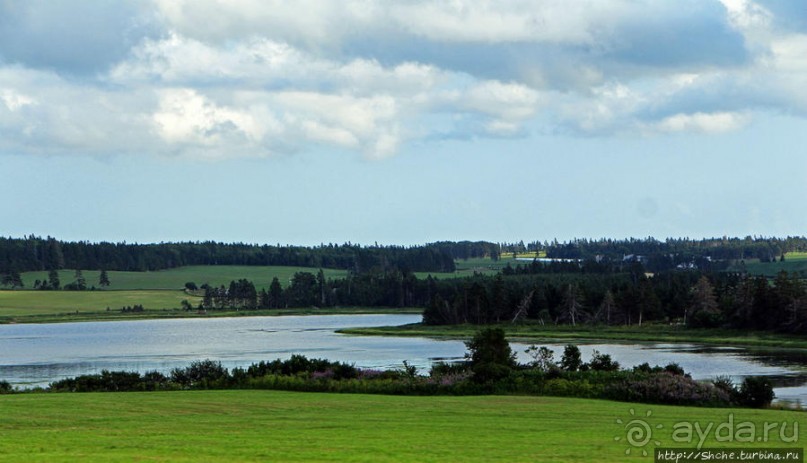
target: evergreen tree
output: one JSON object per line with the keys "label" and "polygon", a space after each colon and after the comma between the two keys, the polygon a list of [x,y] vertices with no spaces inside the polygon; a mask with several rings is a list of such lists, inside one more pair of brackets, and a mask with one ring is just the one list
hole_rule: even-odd
{"label": "evergreen tree", "polygon": [[84,278],[83,273],[81,269],[76,269],[74,274],[75,280],[75,285],[76,289],[81,290],[85,290],[87,287],[86,283],[86,279]]}
{"label": "evergreen tree", "polygon": [[60,285],[59,275],[57,269],[51,268],[48,273],[48,283],[50,288],[54,290],[60,289],[61,283]]}
{"label": "evergreen tree", "polygon": [[103,288],[105,288],[109,286],[110,285],[110,281],[108,277],[107,271],[103,268],[100,273],[99,280],[99,286]]}
{"label": "evergreen tree", "polygon": [[713,327],[719,324],[721,316],[717,300],[715,296],[713,286],[707,277],[702,276],[695,285],[692,290],[692,302],[688,311],[692,315],[687,322],[690,326],[702,327]]}
{"label": "evergreen tree", "polygon": [[282,305],[282,299],[283,291],[279,281],[277,277],[274,277],[270,284],[269,290],[269,294],[270,308],[280,308]]}
{"label": "evergreen tree", "polygon": [[0,280],[0,284],[4,286],[9,286],[13,289],[16,289],[18,287],[24,287],[23,281],[22,281],[20,273],[17,270],[13,269],[2,275],[2,280]]}

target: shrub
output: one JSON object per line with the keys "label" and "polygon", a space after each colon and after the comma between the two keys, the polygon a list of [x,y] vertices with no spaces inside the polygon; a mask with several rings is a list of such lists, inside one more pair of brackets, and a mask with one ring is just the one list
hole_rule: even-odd
{"label": "shrub", "polygon": [[594,350],[592,354],[592,358],[588,365],[591,370],[598,371],[615,371],[619,370],[620,366],[618,362],[612,360],[611,356],[608,354],[602,354],[598,351]]}
{"label": "shrub", "polygon": [[560,362],[560,367],[565,370],[572,372],[577,371],[581,368],[583,364],[581,358],[581,354],[579,348],[574,345],[570,344],[565,346],[563,355]]}
{"label": "shrub", "polygon": [[554,352],[545,346],[539,347],[532,345],[524,351],[531,356],[534,360],[529,364],[534,368],[544,371],[556,370],[558,366],[554,359]]}
{"label": "shrub", "polygon": [[0,394],[5,394],[13,392],[13,388],[9,382],[5,381],[0,381]]}
{"label": "shrub", "polygon": [[676,375],[682,376],[686,374],[684,370],[679,364],[675,363],[670,363],[664,367],[664,371],[665,371],[671,374]]}
{"label": "shrub", "polygon": [[732,379],[728,376],[717,376],[711,383],[717,388],[724,391],[732,397],[732,400],[736,401],[738,392],[736,388]]}
{"label": "shrub", "polygon": [[474,373],[474,381],[481,382],[497,381],[509,375],[516,366],[515,355],[512,351],[509,344],[505,338],[505,332],[500,328],[488,328],[478,332],[466,345],[470,352],[471,368]]}
{"label": "shrub", "polygon": [[170,372],[171,381],[186,388],[209,388],[224,387],[230,378],[227,369],[223,367],[220,362],[207,359],[205,360],[192,362],[190,366],[183,368],[175,368]]}
{"label": "shrub", "polygon": [[429,372],[429,376],[434,377],[440,377],[445,375],[465,373],[469,370],[469,364],[466,362],[459,362],[453,363],[441,362],[437,362],[432,365]]}
{"label": "shrub", "polygon": [[731,396],[725,391],[715,387],[711,384],[700,383],[693,380],[687,375],[679,375],[668,372],[662,372],[645,377],[629,379],[611,384],[605,388],[604,393],[605,397],[610,399],[635,402],[656,403],[682,405],[721,406],[731,405]]}
{"label": "shrub", "polygon": [[740,387],[739,394],[739,404],[756,408],[766,407],[771,403],[775,396],[772,385],[766,377],[746,377]]}

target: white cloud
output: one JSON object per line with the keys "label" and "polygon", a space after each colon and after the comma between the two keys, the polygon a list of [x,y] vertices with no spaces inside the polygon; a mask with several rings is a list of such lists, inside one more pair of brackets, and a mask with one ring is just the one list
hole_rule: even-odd
{"label": "white cloud", "polygon": [[0,99],[9,111],[16,111],[23,107],[35,104],[35,100],[29,96],[19,93],[12,89],[0,89]]}
{"label": "white cloud", "polygon": [[246,142],[250,143],[261,142],[266,132],[266,126],[260,123],[249,113],[217,105],[191,89],[170,89],[161,92],[159,109],[153,116],[159,134],[168,144],[187,143],[208,146],[222,145],[222,142],[241,144]]}
{"label": "white cloud", "polygon": [[711,133],[722,133],[736,130],[746,125],[749,121],[749,117],[745,114],[721,112],[708,114],[704,113],[686,114],[677,114],[666,118],[655,125],[654,129],[664,132],[697,132],[710,134]]}
{"label": "white cloud", "polygon": [[608,28],[619,16],[640,11],[631,1],[619,0],[608,2],[588,0],[571,3],[563,0],[513,1],[504,4],[488,0],[457,0],[442,2],[412,0],[390,3],[377,0],[346,0],[336,1],[302,0],[291,3],[278,0],[155,0],[156,7],[169,25],[184,35],[208,41],[221,41],[258,36],[267,36],[314,49],[327,49],[350,36],[376,34],[383,31],[412,34],[434,40],[454,42],[480,42],[491,43],[531,41],[554,43],[595,44],[594,34]]}

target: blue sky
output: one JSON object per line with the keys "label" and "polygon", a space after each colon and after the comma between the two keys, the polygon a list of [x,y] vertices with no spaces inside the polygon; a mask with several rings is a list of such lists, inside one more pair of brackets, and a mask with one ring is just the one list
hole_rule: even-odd
{"label": "blue sky", "polygon": [[312,244],[335,242],[414,244],[440,240],[528,241],[590,237],[804,235],[807,228],[807,91],[807,10],[801,1],[573,1],[450,2],[153,0],[132,2],[0,1],[0,198],[0,235],[38,234],[73,240],[146,242],[207,239],[267,243]]}

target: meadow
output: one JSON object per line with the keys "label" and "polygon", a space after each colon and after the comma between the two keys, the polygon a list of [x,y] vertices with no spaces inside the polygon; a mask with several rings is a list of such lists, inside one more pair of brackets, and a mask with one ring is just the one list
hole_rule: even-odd
{"label": "meadow", "polygon": [[[734,423],[752,422],[761,439],[764,423],[788,423],[785,442],[776,431],[771,433],[765,447],[804,447],[805,414],[796,411],[676,407],[566,398],[509,396],[419,397],[242,390],[133,393],[17,394],[0,396],[4,418],[0,423],[0,461],[169,461],[400,462],[593,462],[648,461],[652,456],[641,458],[643,451],[650,453],[655,446],[694,447],[699,443],[696,434],[691,442],[673,438],[673,426],[698,423],[702,428],[727,422],[730,414]],[[652,438],[643,446],[633,445],[627,441],[628,422],[638,418],[652,426]],[[707,447],[741,448],[758,445],[716,441],[713,431],[703,443]],[[793,434],[793,423],[799,422],[798,434]]]}
{"label": "meadow", "polygon": [[[207,283],[212,286],[228,285],[232,280],[245,279],[252,281],[258,290],[267,289],[273,278],[277,277],[282,287],[287,287],[295,273],[302,272],[317,273],[320,269],[304,267],[267,266],[188,266],[149,272],[133,272],[107,271],[110,282],[109,290],[181,290],[187,282],[193,282],[198,286]],[[36,279],[47,281],[48,271],[40,272],[26,272],[21,275],[26,288],[33,288]],[[83,274],[88,286],[98,286],[100,271],[83,270]],[[58,275],[62,285],[75,281],[74,270],[61,270]],[[322,269],[326,278],[341,278],[347,275],[347,270],[329,269]]]}
{"label": "meadow", "polygon": [[757,259],[750,259],[745,261],[744,265],[737,263],[733,264],[729,269],[731,271],[742,271],[743,269],[751,275],[763,275],[767,277],[775,277],[779,272],[784,271],[791,273],[798,273],[803,272],[807,276],[807,252],[790,252],[785,254],[785,261],[765,262],[761,262]]}
{"label": "meadow", "polygon": [[[25,285],[23,290],[0,290],[0,322],[52,322],[98,320],[104,319],[172,317],[194,315],[179,310],[182,300],[187,300],[194,308],[200,303],[201,297],[183,291],[186,282],[194,282],[198,286],[207,283],[213,286],[228,285],[233,280],[245,278],[255,283],[258,290],[267,289],[273,278],[277,277],[283,287],[287,287],[294,274],[298,272],[316,273],[319,269],[302,267],[264,266],[189,266],[172,269],[150,272],[130,272],[108,271],[110,286],[102,290],[74,291],[44,291],[32,290],[35,280],[48,280],[47,272],[26,272],[21,275]],[[100,271],[81,271],[89,287],[98,286]],[[63,286],[75,280],[75,270],[59,270],[59,278]],[[323,269],[326,278],[339,278],[348,275],[346,270]],[[121,307],[143,305],[145,312],[120,314]],[[216,315],[234,315],[230,312],[217,312]]]}
{"label": "meadow", "polygon": [[[494,275],[508,265],[514,266],[519,263],[512,258],[513,255],[503,256],[498,260],[493,260],[489,258],[478,258],[460,259],[455,261],[456,272],[414,272],[419,279],[424,279],[430,275],[436,278],[444,279],[451,278],[459,278],[468,276],[472,276],[477,273],[481,274]],[[533,252],[529,257],[535,257]]]}
{"label": "meadow", "polygon": [[148,314],[150,318],[160,316],[167,316],[180,307],[182,300],[187,300],[192,304],[197,305],[201,299],[178,290],[99,291],[45,291],[5,290],[0,292],[0,322],[41,322],[64,321],[80,321],[97,319],[120,318],[120,309],[127,306],[142,305],[147,309],[138,318]]}

